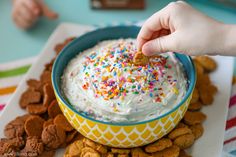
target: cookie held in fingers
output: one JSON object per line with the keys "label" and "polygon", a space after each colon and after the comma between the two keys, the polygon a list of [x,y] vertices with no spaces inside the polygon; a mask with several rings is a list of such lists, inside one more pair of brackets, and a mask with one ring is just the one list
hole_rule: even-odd
{"label": "cookie held in fingers", "polygon": [[66,135],[64,130],[60,127],[54,124],[52,125],[50,125],[43,129],[43,131],[41,137],[43,142],[48,148],[55,149],[59,148],[61,144],[63,144],[65,141]]}
{"label": "cookie held in fingers", "polygon": [[55,117],[53,123],[54,121],[54,124],[59,126],[66,131],[72,131],[73,129],[73,128],[67,120],[64,115],[60,114]]}
{"label": "cookie held in fingers", "polygon": [[177,145],[180,149],[184,149],[188,148],[193,145],[195,137],[194,136],[191,132],[190,134],[188,134],[182,135],[176,138],[173,142],[176,146]]}
{"label": "cookie held in fingers", "polygon": [[139,66],[143,66],[148,64],[149,62],[149,57],[145,56],[142,52],[137,52],[134,56],[133,60],[133,64]]}
{"label": "cookie held in fingers", "polygon": [[172,141],[170,139],[166,138],[162,138],[153,143],[148,145],[145,147],[145,151],[148,153],[152,153],[163,150],[167,148],[172,146]]}
{"label": "cookie held in fingers", "polygon": [[40,118],[42,117],[36,116],[30,116],[26,121],[24,125],[25,131],[28,137],[29,136],[34,136],[41,137],[41,134],[43,129],[44,119]]}
{"label": "cookie held in fingers", "polygon": [[186,124],[191,125],[199,124],[203,122],[206,118],[206,115],[204,113],[197,111],[195,112],[187,111],[185,114],[183,119]]}

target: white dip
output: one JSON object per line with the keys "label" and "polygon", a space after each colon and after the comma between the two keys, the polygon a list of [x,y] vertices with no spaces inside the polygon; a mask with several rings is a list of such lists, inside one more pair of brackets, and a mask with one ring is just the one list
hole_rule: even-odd
{"label": "white dip", "polygon": [[135,39],[120,39],[118,40],[112,40],[102,41],[94,47],[83,52],[82,52],[69,62],[62,77],[62,89],[65,95],[73,106],[84,114],[98,120],[115,123],[120,122],[137,122],[151,119],[159,116],[169,111],[179,104],[186,93],[187,87],[187,79],[182,65],[173,53],[160,54],[161,58],[153,59],[147,66],[136,66],[132,64],[133,56],[137,51]]}

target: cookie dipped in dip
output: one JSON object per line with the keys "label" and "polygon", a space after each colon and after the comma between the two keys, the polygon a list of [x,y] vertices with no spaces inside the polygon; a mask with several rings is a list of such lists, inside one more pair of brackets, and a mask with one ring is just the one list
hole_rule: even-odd
{"label": "cookie dipped in dip", "polygon": [[139,65],[133,64],[133,58],[137,50],[136,42],[135,39],[120,39],[118,40],[112,40],[102,41],[92,48],[89,49],[82,52],[69,62],[62,77],[62,89],[65,95],[73,107],[81,113],[94,119],[106,122],[119,123],[126,123],[139,122],[155,118],[164,114],[172,109],[181,102],[187,91],[188,83],[184,69],[180,61],[175,57],[174,53],[168,53],[160,54],[159,57],[150,58],[149,64],[143,65]]}

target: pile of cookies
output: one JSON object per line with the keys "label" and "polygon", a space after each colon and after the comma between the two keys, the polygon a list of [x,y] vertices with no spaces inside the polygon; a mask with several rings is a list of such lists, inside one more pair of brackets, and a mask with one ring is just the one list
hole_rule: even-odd
{"label": "pile of cookies", "polygon": [[[202,124],[202,122],[206,119],[206,115],[199,110],[204,106],[212,104],[217,88],[210,82],[209,73],[215,70],[217,66],[214,60],[205,56],[201,56],[194,59],[198,77],[197,82],[190,105],[183,119],[174,130],[164,137],[153,143],[143,147],[130,149],[121,149],[108,147],[94,142],[82,136],[74,129],[71,126],[63,115],[55,98],[52,87],[51,80],[51,73],[54,60],[45,65],[45,69],[41,75],[39,80],[33,79],[28,80],[27,83],[28,87],[21,97],[19,104],[21,108],[26,109],[27,114],[17,117],[6,125],[4,130],[5,138],[1,138],[0,143],[0,156],[12,157],[19,156],[24,157],[28,156],[53,157],[57,149],[67,147],[65,152],[64,157],[111,157],[115,156],[122,157],[126,157],[130,156],[135,157],[147,157],[151,156],[156,157],[186,157],[191,156],[186,154],[185,149],[191,147],[195,141],[202,136],[204,130]],[[75,38],[70,38],[55,46],[56,55],[60,52],[64,46]],[[141,60],[143,56],[137,58]]]}
{"label": "pile of cookies", "polygon": [[[53,157],[57,149],[65,147],[74,141],[80,138],[81,136],[69,123],[63,115],[55,98],[51,82],[51,75],[52,67],[54,60],[51,61],[51,62],[45,65],[45,68],[41,75],[39,80],[33,79],[28,80],[27,83],[28,87],[21,97],[19,103],[20,107],[28,112],[27,114],[17,117],[6,125],[4,130],[5,138],[1,138],[0,143],[0,156],[9,157],[21,156],[22,157],[36,156],[47,157]],[[57,45],[56,49],[58,54],[61,49],[69,42],[74,38],[69,38],[64,43]]]}

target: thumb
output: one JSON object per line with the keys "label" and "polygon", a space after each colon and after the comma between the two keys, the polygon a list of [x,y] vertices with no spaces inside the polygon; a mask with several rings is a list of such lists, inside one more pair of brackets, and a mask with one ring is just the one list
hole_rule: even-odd
{"label": "thumb", "polygon": [[58,16],[58,14],[52,10],[42,1],[40,1],[41,7],[41,12],[43,16],[47,17],[47,18],[52,20],[57,18]]}
{"label": "thumb", "polygon": [[177,41],[174,35],[173,34],[169,34],[169,35],[159,37],[152,40],[146,42],[142,47],[142,51],[146,56],[150,56],[161,53],[172,51],[177,51],[176,48],[177,43],[175,42]]}

